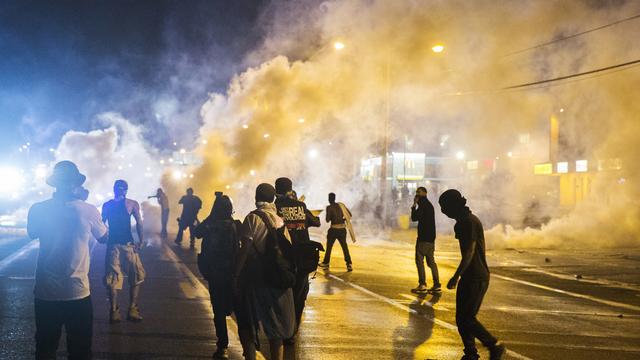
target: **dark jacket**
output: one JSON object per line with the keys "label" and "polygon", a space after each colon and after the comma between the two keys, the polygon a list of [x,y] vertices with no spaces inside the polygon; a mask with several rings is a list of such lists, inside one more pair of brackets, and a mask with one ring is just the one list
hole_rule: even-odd
{"label": "dark jacket", "polygon": [[304,202],[285,196],[276,199],[275,203],[278,215],[283,219],[291,238],[293,246],[300,242],[306,242],[310,241],[308,230],[308,227],[320,227],[320,219],[312,214],[307,208]]}
{"label": "dark jacket", "polygon": [[201,252],[198,256],[198,265],[203,277],[208,279],[214,276],[230,277],[234,274],[239,247],[240,228],[241,224],[239,221],[231,219],[225,220],[214,220],[207,218],[195,228],[194,235],[198,238],[203,238]]}
{"label": "dark jacket", "polygon": [[435,216],[434,208],[430,201],[425,197],[421,197],[418,201],[417,207],[411,207],[411,221],[418,221],[417,237],[417,241],[435,242],[436,235]]}

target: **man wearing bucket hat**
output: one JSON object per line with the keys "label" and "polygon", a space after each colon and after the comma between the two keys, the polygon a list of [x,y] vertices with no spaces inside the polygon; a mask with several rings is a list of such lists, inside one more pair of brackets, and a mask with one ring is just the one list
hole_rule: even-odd
{"label": "man wearing bucket hat", "polygon": [[107,229],[101,219],[97,208],[78,199],[77,192],[86,179],[73,162],[61,161],[55,165],[53,173],[45,182],[56,189],[51,199],[34,204],[29,210],[27,228],[29,236],[33,239],[39,239],[40,243],[35,279],[34,300],[36,331],[36,359],[55,359],[62,328],[66,328],[67,349],[70,359],[89,359],[91,355],[93,312],[90,294],[90,285],[88,275],[90,263],[89,241],[92,237],[101,242],[107,239]]}
{"label": "man wearing bucket hat", "polygon": [[[109,236],[107,247],[104,283],[109,290],[110,308],[110,323],[117,323],[121,321],[117,297],[118,293],[123,287],[124,275],[127,274],[130,290],[130,301],[127,320],[139,323],[143,319],[137,305],[140,286],[145,277],[145,271],[142,265],[138,251],[143,241],[143,231],[139,205],[137,201],[127,198],[128,184],[123,180],[116,180],[114,184],[114,198],[103,205],[102,212],[102,220],[109,225]],[[137,245],[135,242],[131,230],[131,216],[136,220],[136,230],[139,241]]]}

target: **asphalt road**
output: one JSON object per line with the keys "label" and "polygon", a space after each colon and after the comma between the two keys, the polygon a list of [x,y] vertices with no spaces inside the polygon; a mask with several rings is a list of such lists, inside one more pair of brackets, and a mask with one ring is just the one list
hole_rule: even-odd
{"label": "asphalt road", "polygon": [[[484,325],[507,345],[510,359],[639,359],[640,352],[640,249],[590,250],[514,250],[490,251],[488,260],[492,271],[491,284],[479,316]],[[384,241],[380,236],[365,236],[351,248],[355,270],[351,273],[346,272],[339,246],[335,246],[330,270],[318,272],[313,280],[297,345],[286,348],[288,358],[304,359],[460,359],[462,350],[455,324],[455,291],[444,290],[440,296],[417,297],[409,291],[417,282],[412,245],[407,241],[412,235],[395,233]],[[148,277],[142,288],[140,307],[145,320],[138,324],[126,322],[109,326],[106,293],[101,281],[104,267],[104,246],[97,244],[92,251],[91,275],[94,310],[94,354],[96,359],[209,359],[216,345],[207,290],[195,267],[195,251],[155,238],[141,253]],[[0,236],[0,359],[31,359],[34,351],[33,278],[38,244],[16,233]],[[459,260],[457,244],[450,237],[438,238],[436,254],[443,283],[448,280]],[[229,319],[232,360],[242,358],[233,320]],[[65,354],[64,338],[58,351],[61,359]],[[127,308],[126,295],[120,298],[121,308]],[[489,358],[480,346],[482,358]]]}

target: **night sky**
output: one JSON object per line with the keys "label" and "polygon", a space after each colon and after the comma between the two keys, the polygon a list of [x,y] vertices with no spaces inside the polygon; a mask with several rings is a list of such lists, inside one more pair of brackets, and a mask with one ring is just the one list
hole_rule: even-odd
{"label": "night sky", "polygon": [[[27,141],[32,144],[32,156],[47,152],[48,148],[56,145],[62,134],[71,129],[86,131],[96,127],[94,115],[107,111],[119,112],[136,123],[144,124],[151,132],[147,136],[154,146],[161,147],[174,140],[171,136],[187,139],[196,132],[199,126],[198,113],[209,92],[224,90],[231,76],[246,67],[244,60],[247,52],[259,45],[262,39],[260,16],[267,0],[201,1],[33,1],[15,0],[0,3],[0,124],[0,162],[18,156],[18,147]],[[175,131],[162,131],[170,121]]]}

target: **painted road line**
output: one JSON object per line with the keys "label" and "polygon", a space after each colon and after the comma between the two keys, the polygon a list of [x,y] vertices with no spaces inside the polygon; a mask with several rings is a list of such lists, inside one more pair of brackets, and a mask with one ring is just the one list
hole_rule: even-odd
{"label": "painted road line", "polygon": [[608,317],[640,318],[640,315],[634,314],[626,314],[607,312],[591,312],[581,311],[583,312],[575,311],[552,310],[544,309],[537,309],[517,307],[505,306],[497,306],[493,307],[483,307],[482,310],[494,310],[506,312],[510,313],[512,312],[535,313],[547,314],[564,315],[585,316]]}
{"label": "painted road line", "polygon": [[25,256],[30,252],[35,249],[39,248],[39,240],[32,240],[21,248],[12,254],[1,261],[0,262],[0,271],[4,270],[4,269],[10,265],[15,261]]}
{"label": "painted road line", "polygon": [[[163,243],[161,243],[166,257],[171,260],[172,264],[187,278],[188,282],[191,286],[193,292],[189,294],[198,298],[205,309],[206,308],[209,315],[213,316],[213,312],[211,307],[209,293],[207,288],[189,268],[180,260],[176,254],[170,247]],[[235,343],[240,344],[240,341],[237,335],[238,333],[237,324],[232,317],[230,322],[228,317],[227,322],[229,329],[229,336]],[[256,359],[261,360],[266,360],[264,356],[258,351],[256,353]],[[228,350],[232,351],[232,347]]]}
{"label": "painted road line", "polygon": [[541,289],[558,293],[574,297],[588,300],[602,304],[614,307],[622,308],[635,311],[640,311],[640,306],[636,306],[624,303],[617,302],[603,299],[592,296],[576,293],[555,288],[527,281],[496,274],[492,274],[491,277],[496,277],[503,280],[514,282],[525,285]]}
{"label": "painted road line", "polygon": [[[345,280],[332,274],[328,274],[330,278],[347,285],[383,302],[414,315],[420,316],[431,322],[449,330],[456,331],[457,333],[457,326],[436,318],[424,315],[413,309],[396,301],[381,295],[351,282]],[[507,353],[512,357],[522,360],[533,360],[512,350],[507,350]]]}

